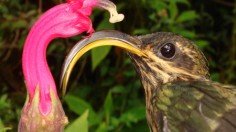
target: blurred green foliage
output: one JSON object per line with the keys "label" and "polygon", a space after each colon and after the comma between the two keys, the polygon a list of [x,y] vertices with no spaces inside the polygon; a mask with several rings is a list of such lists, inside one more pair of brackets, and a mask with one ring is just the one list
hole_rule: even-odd
{"label": "blurred green foliage", "polygon": [[[209,61],[210,70],[213,80],[225,83],[236,84],[236,0],[212,0],[208,1],[200,0],[197,1],[191,0],[114,0],[118,7],[119,12],[125,13],[125,21],[114,25],[108,23],[108,13],[99,9],[95,9],[92,16],[94,26],[96,30],[109,29],[115,29],[133,35],[140,35],[155,32],[174,32],[190,39],[195,42],[204,53]],[[68,92],[63,101],[63,105],[70,122],[65,131],[72,132],[79,129],[82,132],[90,131],[103,132],[109,131],[122,132],[131,130],[137,132],[149,131],[146,121],[145,114],[145,101],[144,92],[134,69],[127,55],[121,49],[113,47],[100,47],[85,54],[76,66],[70,79]],[[55,5],[64,2],[61,0],[40,1],[34,0],[0,0],[0,88],[0,131],[16,131],[20,115],[20,111],[23,106],[26,95],[26,91],[21,66],[21,56],[24,42],[29,31],[32,25],[43,12]],[[59,84],[60,70],[66,55],[74,44],[81,39],[81,35],[68,39],[55,39],[48,48],[47,59],[57,84]]]}

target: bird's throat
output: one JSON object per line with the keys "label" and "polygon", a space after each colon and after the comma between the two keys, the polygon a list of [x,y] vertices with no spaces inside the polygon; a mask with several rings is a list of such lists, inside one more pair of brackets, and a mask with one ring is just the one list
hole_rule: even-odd
{"label": "bird's throat", "polygon": [[164,124],[162,112],[157,109],[156,108],[155,104],[157,100],[157,94],[158,90],[161,86],[163,82],[163,81],[160,77],[159,79],[159,75],[155,75],[156,72],[152,71],[152,67],[151,69],[150,66],[146,64],[144,60],[138,56],[132,55],[134,54],[129,54],[136,70],[139,75],[141,82],[145,91],[146,109],[146,111],[147,121],[151,132],[161,132],[163,129]]}
{"label": "bird's throat", "polygon": [[164,124],[162,112],[158,110],[155,104],[156,104],[157,98],[157,90],[158,86],[154,87],[151,83],[144,80],[142,80],[142,83],[145,90],[146,107],[146,111],[147,121],[151,132],[161,132],[163,129]]}

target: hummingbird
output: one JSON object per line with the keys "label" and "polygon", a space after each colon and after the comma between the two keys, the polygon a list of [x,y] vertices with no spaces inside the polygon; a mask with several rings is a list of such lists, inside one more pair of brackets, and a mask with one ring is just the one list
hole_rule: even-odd
{"label": "hummingbird", "polygon": [[236,86],[222,84],[211,80],[210,77],[207,59],[201,51],[193,42],[179,35],[168,32],[159,32],[151,34],[138,36],[131,36],[125,33],[113,30],[103,30],[105,31],[94,32],[91,36],[80,41],[73,47],[64,62],[61,77],[61,85],[63,93],[65,94],[68,81],[73,68],[80,57],[89,50],[95,47],[107,45],[117,46],[126,50],[140,78],[144,90],[146,105],[146,116],[148,125],[151,132],[236,132]]}

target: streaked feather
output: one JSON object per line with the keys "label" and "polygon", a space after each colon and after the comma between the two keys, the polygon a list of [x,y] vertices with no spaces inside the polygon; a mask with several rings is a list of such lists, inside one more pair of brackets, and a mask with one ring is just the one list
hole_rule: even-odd
{"label": "streaked feather", "polygon": [[175,82],[169,83],[162,85],[161,89],[157,88],[154,99],[156,104],[152,104],[156,107],[156,111],[158,111],[163,114],[163,119],[166,118],[166,124],[160,128],[165,128],[165,131],[167,131],[165,125],[168,127],[168,131],[177,132],[213,132],[211,131],[220,132],[236,132],[236,86],[229,86],[214,82],[210,81],[182,81],[180,82]]}

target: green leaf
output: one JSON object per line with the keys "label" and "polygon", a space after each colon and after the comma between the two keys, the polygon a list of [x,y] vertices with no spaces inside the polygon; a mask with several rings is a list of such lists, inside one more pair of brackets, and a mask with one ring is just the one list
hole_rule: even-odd
{"label": "green leaf", "polygon": [[11,29],[13,30],[19,28],[25,28],[27,26],[27,22],[24,20],[19,20],[19,21],[12,23]]}
{"label": "green leaf", "polygon": [[190,31],[182,28],[172,28],[171,31],[175,33],[179,34],[187,38],[191,38],[192,39],[196,37],[196,35],[194,31]]}
{"label": "green leaf", "polygon": [[148,4],[151,8],[156,10],[159,11],[167,8],[167,4],[165,2],[161,1],[156,1],[158,0],[154,1],[155,0],[151,1],[149,0],[148,3]]}
{"label": "green leaf", "polygon": [[97,129],[96,128],[96,132],[107,132],[106,122],[105,124],[105,122],[101,122]]}
{"label": "green leaf", "polygon": [[201,49],[205,49],[209,44],[209,42],[205,40],[198,40],[194,42],[197,44],[196,45]]}
{"label": "green leaf", "polygon": [[216,72],[212,73],[211,74],[211,79],[214,81],[219,81],[220,79],[219,80],[220,76],[219,73],[214,73]]}
{"label": "green leaf", "polygon": [[170,13],[170,17],[173,21],[175,19],[178,14],[178,9],[175,1],[170,1],[169,10]]}
{"label": "green leaf", "polygon": [[106,117],[107,124],[109,124],[111,111],[112,111],[113,105],[112,94],[111,93],[113,92],[109,91],[105,100],[104,105],[104,109]]}
{"label": "green leaf", "polygon": [[91,106],[91,105],[86,102],[78,97],[71,95],[67,95],[66,97],[65,95],[65,100],[70,109],[71,110],[77,114],[80,115],[87,109],[91,110],[90,111],[91,114],[91,112],[94,113],[94,111]]}
{"label": "green leaf", "polygon": [[121,85],[117,85],[112,88],[111,89],[112,92],[115,93],[127,93],[128,92],[126,88],[123,86]]}
{"label": "green leaf", "polygon": [[65,130],[65,132],[79,132],[77,131],[82,132],[88,132],[88,118],[89,110],[86,110],[83,114],[68,126]]}
{"label": "green leaf", "polygon": [[10,104],[7,99],[8,98],[6,94],[3,94],[0,98],[0,110],[7,109],[10,107]]}
{"label": "green leaf", "polygon": [[195,32],[193,31],[183,30],[182,29],[179,33],[185,37],[190,38],[195,38],[196,36]]}
{"label": "green leaf", "polygon": [[92,70],[95,70],[96,68],[108,54],[110,52],[111,48],[111,46],[101,46],[103,47],[99,47],[92,49]]}
{"label": "green leaf", "polygon": [[190,4],[188,0],[171,0],[174,1],[177,3],[182,3],[187,5],[190,6]]}
{"label": "green leaf", "polygon": [[108,18],[109,20],[109,16],[107,13],[105,16],[104,14],[104,19],[100,22],[96,29],[97,31],[100,30],[105,30],[103,29],[107,30],[110,29],[114,29],[114,24],[110,23],[109,24]]}
{"label": "green leaf", "polygon": [[[92,49],[92,70],[95,70],[96,68],[106,56],[107,56],[111,49],[111,46],[102,46],[104,47],[99,47]],[[110,15],[106,14],[104,19],[101,21],[96,29],[96,31],[101,30],[105,30],[103,29],[107,30],[110,29],[114,29],[114,24],[112,24],[108,22],[109,16]]]}
{"label": "green leaf", "polygon": [[1,119],[0,120],[0,132],[8,132],[9,129],[9,131],[13,128],[9,127],[5,127]]}
{"label": "green leaf", "polygon": [[197,17],[198,19],[198,16],[195,11],[191,10],[187,11],[185,11],[181,13],[177,19],[177,22],[184,22],[196,19]]}
{"label": "green leaf", "polygon": [[138,106],[140,107],[133,108],[129,110],[122,114],[121,119],[121,121],[125,123],[125,124],[129,126],[132,125],[129,123],[135,122],[135,123],[142,120],[146,118],[146,110],[145,106]]}
{"label": "green leaf", "polygon": [[90,125],[93,125],[99,122],[99,118],[94,118],[96,117],[96,113],[95,112],[89,103],[86,102],[80,98],[72,95],[68,95],[65,97],[65,101],[69,107],[70,110],[79,115],[81,115],[85,110],[89,110],[90,112],[89,117],[89,121]]}
{"label": "green leaf", "polygon": [[140,29],[136,29],[132,32],[135,32],[132,34],[136,35],[145,34],[149,33],[149,30],[144,28],[138,28]]}
{"label": "green leaf", "polygon": [[0,120],[0,130],[1,132],[4,128],[4,125],[1,119]]}

